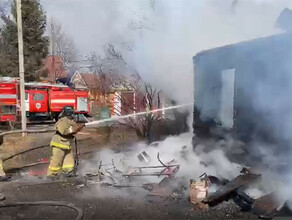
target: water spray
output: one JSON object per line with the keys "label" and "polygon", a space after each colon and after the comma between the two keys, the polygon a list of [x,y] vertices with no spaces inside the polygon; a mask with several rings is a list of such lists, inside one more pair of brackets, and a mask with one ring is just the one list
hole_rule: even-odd
{"label": "water spray", "polygon": [[114,116],[110,118],[106,119],[98,120],[86,123],[85,124],[86,127],[94,125],[96,125],[107,122],[117,121],[128,118],[145,115],[152,113],[154,113],[169,110],[180,108],[193,105],[193,103],[188,103],[190,104],[185,104],[173,106],[171,106],[163,108],[152,110],[142,112],[134,113],[126,115],[118,116]]}
{"label": "water spray", "polygon": [[[114,116],[110,118],[106,119],[98,120],[85,123],[85,126],[89,126],[96,125],[106,122],[117,121],[128,118],[133,117],[150,114],[150,113],[154,113],[163,111],[175,109],[193,105],[193,103],[188,103],[190,104],[185,104],[167,107],[164,108],[147,111],[136,113],[126,115],[118,116]],[[2,132],[0,133],[0,137],[3,136],[10,134],[23,133],[40,133],[55,132],[55,128],[49,128],[51,129],[47,129],[29,130],[17,130]],[[89,120],[84,117],[88,122]]]}

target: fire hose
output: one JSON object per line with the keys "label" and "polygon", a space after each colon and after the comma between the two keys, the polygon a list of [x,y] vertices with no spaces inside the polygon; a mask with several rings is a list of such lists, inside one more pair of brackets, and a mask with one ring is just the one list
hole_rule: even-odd
{"label": "fire hose", "polygon": [[31,151],[42,148],[48,147],[51,145],[47,144],[45,145],[39,146],[25,150],[14,154],[9,156],[10,157],[3,158],[2,160],[3,162],[7,160],[11,159],[15,157]]}
{"label": "fire hose", "polygon": [[[40,133],[53,132],[56,130],[54,129],[44,129],[40,130],[17,130],[5,132],[0,133],[0,137],[2,137],[6,135],[18,133]],[[31,151],[42,148],[49,147],[50,145],[48,144],[46,145],[39,146],[32,148],[28,149],[24,151],[19,152],[13,155],[11,155],[3,159],[3,162],[10,159],[28,152]],[[78,142],[76,137],[74,138],[75,146],[75,155],[76,159],[75,164],[76,162],[76,168],[79,164],[79,155],[77,142]],[[37,163],[29,164],[21,167],[19,168],[23,168],[38,165],[46,163],[49,163],[47,162],[38,162]]]}
{"label": "fire hose", "polygon": [[0,133],[0,136],[8,135],[9,134],[24,133],[42,133],[51,132],[55,132],[55,129],[42,129],[38,130],[16,130],[4,132]]}
{"label": "fire hose", "polygon": [[0,208],[12,207],[23,206],[61,206],[66,207],[70,209],[72,209],[76,211],[77,215],[75,219],[76,220],[82,220],[84,214],[82,209],[77,207],[73,204],[59,201],[39,201],[37,202],[18,202],[4,203],[0,204]]}

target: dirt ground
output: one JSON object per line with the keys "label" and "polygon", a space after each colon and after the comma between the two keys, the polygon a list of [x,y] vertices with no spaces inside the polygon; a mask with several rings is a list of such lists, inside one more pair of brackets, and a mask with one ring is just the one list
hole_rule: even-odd
{"label": "dirt ground", "polygon": [[[222,203],[218,206],[205,210],[200,209],[190,203],[188,197],[189,193],[187,188],[184,195],[178,196],[173,195],[167,196],[154,196],[144,189],[128,188],[101,187],[97,185],[84,185],[84,178],[80,177],[54,181],[44,178],[32,177],[21,179],[18,176],[21,172],[39,175],[44,175],[48,166],[47,161],[50,155],[50,149],[48,146],[52,134],[36,134],[23,137],[19,135],[6,136],[3,148],[4,168],[13,172],[18,171],[16,176],[15,172],[10,182],[0,182],[0,191],[6,195],[6,199],[5,203],[22,202],[53,201],[61,201],[72,203],[83,210],[84,214],[84,219],[257,219],[257,217],[248,212],[243,212],[231,201]],[[135,134],[123,129],[117,129],[108,136],[108,132],[102,129],[96,130],[92,129],[83,131],[78,136],[78,142],[80,157],[83,161],[92,157],[96,151],[106,147],[117,150],[125,150],[126,147],[137,141]],[[0,219],[75,219],[76,213],[72,210],[64,207],[50,206],[34,206],[2,207],[0,202]],[[30,164],[44,162],[43,164],[18,170],[16,168]],[[6,160],[13,155],[23,151],[28,151],[24,153]],[[43,145],[45,147],[29,150]]]}
{"label": "dirt ground", "polygon": [[[254,219],[257,218],[249,213],[241,212],[237,206],[233,202],[223,203],[219,206],[206,210],[201,210],[190,204],[186,198],[165,198],[148,196],[146,192],[128,191],[124,189],[88,187],[78,187],[82,183],[72,179],[65,182],[51,183],[20,183],[10,184],[4,183],[1,190],[6,194],[7,198],[6,202],[25,201],[25,202],[34,201],[63,201],[75,204],[78,207],[82,208],[84,212],[84,219]],[[26,206],[24,207],[0,208],[0,219],[68,219],[74,219],[76,215],[73,211],[66,208],[36,206]]]}
{"label": "dirt ground", "polygon": [[[21,134],[8,135],[4,137],[4,143],[2,146],[2,151],[1,156],[4,163],[4,170],[9,171],[30,164],[48,161],[51,154],[51,150],[49,146],[53,133],[41,133],[39,134],[29,134],[23,138]],[[133,131],[122,128],[116,128],[110,133],[107,128],[100,128],[98,129],[85,129],[77,135],[78,145],[78,151],[81,159],[87,159],[91,157],[94,153],[102,148],[109,147],[107,148],[118,149],[123,150],[125,146],[128,146],[137,141],[138,139]]]}

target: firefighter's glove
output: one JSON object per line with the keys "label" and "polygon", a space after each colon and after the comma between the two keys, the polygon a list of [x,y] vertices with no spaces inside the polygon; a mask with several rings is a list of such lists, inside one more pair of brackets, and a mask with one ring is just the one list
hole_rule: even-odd
{"label": "firefighter's glove", "polygon": [[78,125],[78,131],[79,131],[83,129],[84,126],[85,128],[85,124],[82,124]]}

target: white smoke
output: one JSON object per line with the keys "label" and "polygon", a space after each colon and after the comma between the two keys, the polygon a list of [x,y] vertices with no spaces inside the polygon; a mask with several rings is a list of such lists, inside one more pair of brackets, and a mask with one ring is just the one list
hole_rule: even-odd
{"label": "white smoke", "polygon": [[[292,8],[292,2],[288,0],[251,0],[247,1],[225,0],[142,0],[41,0],[49,15],[57,18],[63,25],[64,29],[68,31],[70,36],[73,36],[79,51],[87,55],[92,49],[101,55],[104,44],[111,42],[121,51],[128,63],[136,69],[142,77],[174,98],[180,103],[188,103],[193,100],[193,89],[194,75],[192,57],[202,50],[271,35],[281,31],[276,29],[274,24],[279,14],[285,7]],[[181,162],[181,173],[191,177],[198,175],[206,169],[198,162],[202,160],[210,161],[215,164],[206,171],[212,174],[230,178],[237,172],[237,168],[233,168],[234,164],[229,161],[222,152],[217,150],[207,154],[196,155],[192,153],[190,163]],[[162,160],[176,159],[180,146],[187,145],[191,152],[190,135],[188,136],[172,137],[163,142],[159,148]],[[255,146],[268,161],[274,160],[273,153],[258,147],[256,142]],[[274,129],[288,137],[290,133],[290,126],[286,125]],[[260,109],[271,108],[270,102],[262,103],[255,99]],[[109,159],[115,155],[111,151],[108,155],[101,151],[101,158]],[[148,153],[155,158],[158,149],[149,147]],[[280,118],[272,116],[271,125]],[[137,149],[142,149],[146,146],[137,146]],[[265,96],[275,95],[279,94],[264,94]],[[276,112],[279,106],[274,104]],[[134,160],[135,156],[126,156]],[[139,150],[132,154],[137,155]],[[292,121],[288,117],[286,121]],[[286,192],[291,192],[291,188]]]}
{"label": "white smoke", "polygon": [[[219,178],[232,179],[238,175],[242,167],[241,165],[229,161],[222,149],[218,149],[219,145],[214,145],[214,150],[208,153],[194,153],[191,141],[191,134],[187,133],[177,136],[168,137],[166,140],[157,143],[157,146],[150,146],[143,143],[138,143],[130,147],[128,151],[117,152],[107,149],[99,151],[91,162],[85,162],[80,171],[82,175],[96,173],[100,160],[104,164],[111,164],[113,160],[116,167],[125,174],[130,167],[134,167],[145,166],[145,164],[138,159],[137,155],[144,151],[150,156],[151,160],[146,166],[161,166],[157,158],[157,154],[159,153],[161,161],[166,164],[168,162],[174,160],[171,164],[179,164],[180,168],[176,175],[176,177],[184,178],[187,182],[190,179],[197,179],[201,174],[205,173],[219,177]],[[136,177],[144,183],[153,182],[158,182],[162,180],[163,177]],[[159,170],[145,170],[145,172],[153,171],[157,172]],[[122,181],[119,177],[117,181]]]}
{"label": "white smoke", "polygon": [[136,68],[142,77],[154,85],[161,89],[181,103],[193,101],[193,69],[192,56],[202,50],[268,35],[275,33],[274,22],[282,9],[292,5],[292,1],[262,1],[258,0],[250,1],[240,1],[226,0],[222,1],[210,0],[178,0],[174,1],[158,0],[82,0],[41,0],[49,16],[55,17],[63,23],[63,27],[73,36],[79,50],[86,54],[93,50],[101,54],[104,44],[111,42],[116,45],[126,58],[128,63]]}

